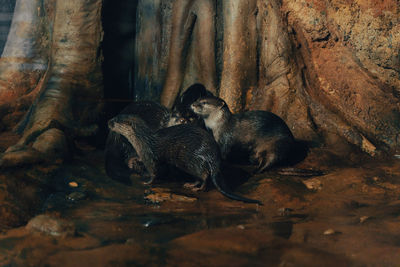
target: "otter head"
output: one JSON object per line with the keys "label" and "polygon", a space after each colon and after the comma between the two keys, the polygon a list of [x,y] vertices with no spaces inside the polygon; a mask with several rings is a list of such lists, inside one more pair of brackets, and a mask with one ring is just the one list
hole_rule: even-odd
{"label": "otter head", "polygon": [[191,109],[192,109],[194,113],[205,119],[206,118],[207,118],[213,114],[223,112],[227,109],[229,111],[225,102],[225,101],[220,98],[216,97],[203,97],[201,98],[200,98],[191,105]]}
{"label": "otter head", "polygon": [[108,121],[108,126],[110,130],[126,136],[132,133],[132,129],[133,130],[139,125],[145,125],[144,121],[138,117],[134,115],[128,114],[121,114],[116,116]]}
{"label": "otter head", "polygon": [[214,138],[217,140],[219,138],[218,129],[221,129],[228,121],[231,113],[224,100],[220,98],[216,97],[204,97],[199,99],[191,105],[191,109],[198,115],[204,119],[205,126],[213,131]]}
{"label": "otter head", "polygon": [[182,116],[179,112],[175,111],[176,112],[172,112],[172,113],[169,120],[167,124],[167,127],[169,127],[181,124],[186,124],[190,122],[189,120]]}

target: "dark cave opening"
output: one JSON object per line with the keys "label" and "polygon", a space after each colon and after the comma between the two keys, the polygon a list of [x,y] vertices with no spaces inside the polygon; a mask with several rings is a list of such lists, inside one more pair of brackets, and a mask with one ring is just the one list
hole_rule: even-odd
{"label": "dark cave opening", "polygon": [[136,12],[138,1],[121,0],[117,2],[109,0],[104,0],[102,12],[102,22],[104,34],[102,45],[103,57],[104,57],[103,66],[105,112],[107,117],[111,117],[118,113],[127,103],[129,100],[133,100],[134,94],[134,57],[136,26]]}
{"label": "dark cave opening", "polygon": [[122,0],[117,2],[109,0],[104,0],[102,11],[102,25],[104,34],[101,46],[103,57],[102,67],[103,77],[103,85],[104,105],[103,112],[99,120],[99,130],[95,138],[91,140],[98,147],[104,147],[106,137],[108,133],[107,121],[121,111],[128,103],[134,99],[134,57],[136,30],[136,13],[138,1],[134,1]]}

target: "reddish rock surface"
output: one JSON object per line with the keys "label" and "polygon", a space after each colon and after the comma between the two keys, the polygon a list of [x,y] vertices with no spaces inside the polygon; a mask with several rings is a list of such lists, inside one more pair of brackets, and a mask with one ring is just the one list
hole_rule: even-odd
{"label": "reddish rock surface", "polygon": [[399,132],[399,115],[400,61],[397,55],[400,46],[399,15],[399,6],[397,1],[371,1],[299,1],[284,1],[281,10],[288,15],[288,23],[294,30],[292,34],[305,66],[303,70],[307,83],[306,91],[314,103],[318,103],[319,107],[313,106],[320,111],[325,110],[324,115],[316,114],[311,104],[311,113],[318,128],[325,132],[325,136],[335,132],[370,154],[375,154],[375,148],[381,149],[390,148],[394,149],[398,148]]}
{"label": "reddish rock surface", "polygon": [[[284,176],[272,171],[245,179],[236,184],[235,191],[243,195],[261,200],[264,205],[246,204],[228,199],[212,188],[206,192],[193,193],[182,188],[182,182],[161,180],[149,187],[138,183],[139,177],[132,177],[134,184],[129,187],[110,180],[105,174],[103,166],[103,151],[87,149],[78,157],[56,168],[40,166],[8,171],[0,177],[9,190],[6,196],[3,186],[0,194],[3,198],[1,216],[3,231],[0,237],[0,264],[23,266],[129,266],[133,265],[166,266],[288,266],[396,266],[400,260],[400,247],[398,242],[400,215],[400,160],[391,158],[379,160],[353,153],[347,158],[340,158],[328,150],[314,148],[304,161],[296,166],[300,168],[316,168],[324,171],[326,175],[315,177]],[[235,165],[233,175],[244,176],[252,167]],[[10,213],[6,212],[6,203],[14,205]],[[41,193],[36,190],[48,188],[52,189]],[[29,218],[43,213],[29,223]],[[13,225],[21,225],[20,228],[9,229]],[[60,235],[52,235],[52,229],[56,231]],[[231,181],[235,180],[233,176],[227,176]],[[21,188],[17,192],[9,188]]]}

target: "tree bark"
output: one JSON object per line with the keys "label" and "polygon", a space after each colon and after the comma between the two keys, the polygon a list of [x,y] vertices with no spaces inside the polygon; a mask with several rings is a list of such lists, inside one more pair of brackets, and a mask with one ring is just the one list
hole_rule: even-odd
{"label": "tree bark", "polygon": [[190,1],[178,0],[173,3],[172,10],[172,16],[170,44],[166,77],[161,97],[161,103],[167,107],[171,108],[176,98],[184,85],[189,85],[198,82],[203,83],[211,92],[216,93],[217,85],[215,55],[215,2],[212,0],[198,1],[192,0]]}
{"label": "tree bark", "polygon": [[[395,150],[399,148],[400,113],[398,95],[396,96],[399,86],[398,81],[387,79],[387,72],[400,74],[399,61],[386,61],[390,66],[390,70],[386,71],[378,66],[384,58],[377,58],[374,63],[364,58],[365,54],[364,50],[370,50],[373,43],[368,43],[369,37],[363,36],[361,32],[356,33],[352,39],[339,31],[342,21],[350,20],[347,27],[353,27],[354,32],[360,31],[363,27],[366,31],[368,23],[364,24],[362,21],[370,20],[369,25],[377,27],[369,32],[377,38],[386,32],[392,34],[395,43],[400,44],[400,34],[393,31],[393,26],[387,25],[385,20],[399,21],[399,8],[387,12],[387,17],[369,15],[372,13],[385,11],[386,7],[371,5],[364,1],[359,1],[352,6],[344,5],[337,1],[332,1],[316,4],[313,8],[307,7],[306,1],[292,2],[283,0],[282,12],[288,14],[287,23],[294,30],[292,34],[293,42],[299,48],[295,51],[302,59],[305,66],[303,70],[310,110],[312,116],[317,127],[326,136],[333,132],[371,154],[375,154],[377,148],[381,150]],[[358,13],[357,17],[348,13],[349,9]],[[389,43],[385,43],[381,41],[380,45],[388,47]],[[389,5],[393,4],[397,1],[388,1]]]}
{"label": "tree bark", "polygon": [[[397,151],[400,145],[400,118],[399,95],[400,60],[395,55],[400,44],[399,23],[399,8],[395,0],[389,0],[382,4],[359,0],[350,5],[335,1],[281,1],[271,0],[243,1],[217,1],[208,8],[193,9],[193,1],[173,2],[171,22],[160,25],[161,40],[170,39],[167,74],[159,76],[159,83],[165,81],[161,99],[163,105],[171,106],[177,95],[189,85],[188,81],[207,83],[207,79],[201,80],[202,72],[215,72],[216,85],[208,86],[227,102],[234,113],[245,109],[256,109],[269,110],[281,116],[288,124],[297,138],[336,147],[341,143],[350,148],[355,146],[372,155],[380,151]],[[191,49],[202,43],[206,38],[209,43],[202,48],[214,46],[214,53],[203,54],[202,61],[207,57],[207,65],[202,65],[199,58],[190,56]],[[215,24],[209,27],[198,21],[200,15]],[[200,36],[194,35],[196,27],[209,28]]]}
{"label": "tree bark", "polygon": [[[229,2],[212,0],[203,1],[153,0],[138,2],[137,14],[135,80],[137,89],[136,99],[160,99],[164,105],[171,107],[177,95],[192,83],[199,82],[205,84],[209,90],[224,98],[234,113],[247,109],[269,110],[281,116],[288,124],[297,138],[335,146],[340,141],[354,145],[373,155],[379,150],[398,150],[400,138],[399,76],[400,70],[399,58],[395,56],[400,43],[399,18],[400,11],[396,0],[388,0],[374,6],[365,0],[357,0],[350,6],[334,0],[321,2],[317,1],[238,0]],[[18,145],[9,149],[8,154],[33,150],[32,155],[42,148],[46,138],[38,138],[53,127],[60,131],[52,131],[62,143],[64,132],[80,134],[93,131],[95,127],[90,127],[99,109],[97,102],[88,100],[102,96],[101,54],[99,50],[101,38],[101,0],[83,1],[34,1],[18,0],[16,13],[8,43],[1,62],[0,101],[17,100],[13,103],[0,106],[3,116],[27,106],[35,100],[25,118],[19,125],[23,133]],[[21,17],[27,18],[26,23],[20,23]],[[7,158],[6,154],[1,158],[4,165]]]}
{"label": "tree bark", "polygon": [[[20,141],[14,146],[9,148],[1,160],[2,165],[6,166],[49,159],[49,153],[61,158],[66,153],[65,149],[60,151],[56,148],[65,142],[64,134],[71,135],[86,134],[95,131],[95,126],[91,126],[99,112],[99,105],[97,100],[102,97],[102,83],[100,41],[102,37],[101,22],[101,1],[97,0],[88,1],[78,0],[70,1],[57,1],[54,7],[54,21],[48,21],[48,25],[53,25],[52,29],[48,28],[39,34],[35,33],[36,38],[43,36],[51,36],[51,40],[33,42],[40,51],[46,51],[49,57],[47,71],[41,73],[41,81],[36,88],[38,95],[23,120],[19,125],[19,129],[23,132]],[[33,17],[39,11],[33,7],[26,12]],[[31,21],[33,28],[40,26],[40,20]],[[10,33],[10,40],[14,40],[13,33]],[[51,19],[49,12],[45,18]],[[20,4],[25,7],[25,3]]]}
{"label": "tree bark", "polygon": [[257,67],[257,21],[258,9],[256,0],[249,1],[223,1],[222,4],[223,26],[224,24],[223,32],[224,36],[223,43],[223,65],[221,77],[220,91],[219,96],[224,99],[233,112],[238,112],[242,110],[245,104],[245,96],[247,91],[257,86],[257,76],[258,72]]}
{"label": "tree bark", "polygon": [[15,6],[14,14],[7,41],[0,59],[0,119],[4,127],[10,127],[15,121],[15,119],[22,118],[20,112],[26,111],[32,103],[35,96],[37,95],[41,78],[47,70],[50,56],[50,52],[52,25],[52,21],[54,18],[54,2],[39,0],[30,1],[18,0]]}

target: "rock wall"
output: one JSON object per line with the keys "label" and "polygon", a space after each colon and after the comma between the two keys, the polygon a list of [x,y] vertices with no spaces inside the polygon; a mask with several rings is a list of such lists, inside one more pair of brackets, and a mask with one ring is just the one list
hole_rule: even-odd
{"label": "rock wall", "polygon": [[[286,19],[293,42],[297,48],[295,52],[304,62],[303,70],[306,83],[307,94],[318,107],[317,111],[322,108],[333,115],[327,116],[313,113],[317,127],[326,132],[336,132],[350,142],[359,146],[373,155],[376,146],[382,149],[399,148],[399,135],[400,123],[399,102],[400,60],[399,55],[400,41],[399,20],[400,10],[399,1],[283,1],[281,9],[282,15]],[[332,125],[326,125],[328,120]],[[343,127],[341,131],[338,126]]]}
{"label": "rock wall", "polygon": [[[243,1],[208,1],[206,6],[195,6],[193,1],[188,1],[183,5],[173,5],[171,0],[157,1],[152,27],[140,27],[147,18],[138,18],[138,32],[148,32],[137,36],[136,44],[147,49],[136,49],[137,68],[136,75],[144,91],[154,92],[148,84],[164,85],[160,97],[163,104],[171,106],[175,97],[192,83],[202,82],[224,99],[235,113],[245,109],[258,109],[269,110],[278,114],[288,123],[297,138],[334,146],[352,144],[373,155],[382,150],[397,150],[400,145],[400,109],[399,105],[400,79],[400,32],[399,28],[400,12],[399,2],[395,0],[377,1],[316,1],[308,0],[286,1],[271,0]],[[149,55],[143,60],[143,54]]]}

